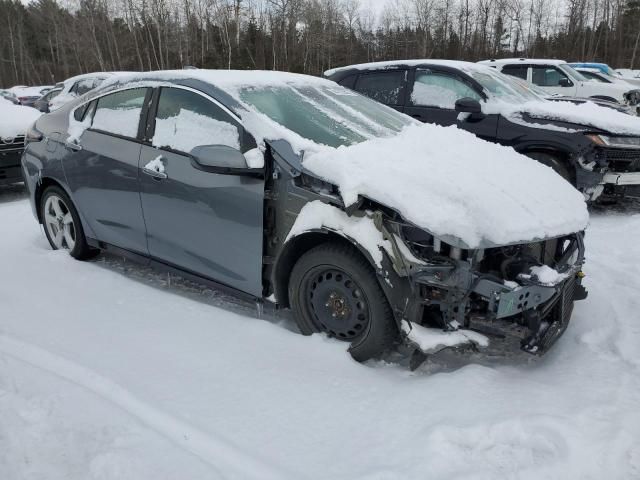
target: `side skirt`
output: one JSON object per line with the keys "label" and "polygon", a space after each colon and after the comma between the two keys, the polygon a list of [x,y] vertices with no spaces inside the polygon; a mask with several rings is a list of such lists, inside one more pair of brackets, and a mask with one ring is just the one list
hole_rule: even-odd
{"label": "side skirt", "polygon": [[[263,304],[263,299],[254,296],[245,292],[216,281],[154,258],[125,249],[91,238],[87,238],[87,242],[89,246],[96,248],[115,255],[121,256],[141,265],[145,266],[149,266],[157,271],[171,273],[196,283],[199,283],[208,287],[234,296],[250,302]],[[264,302],[268,305],[272,302]]]}

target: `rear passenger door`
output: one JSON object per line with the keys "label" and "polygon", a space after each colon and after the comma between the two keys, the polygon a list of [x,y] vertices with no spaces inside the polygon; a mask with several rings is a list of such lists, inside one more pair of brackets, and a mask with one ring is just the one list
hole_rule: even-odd
{"label": "rear passenger door", "polygon": [[354,86],[355,90],[377,101],[393,108],[401,112],[404,111],[407,77],[408,73],[406,69],[397,69],[395,70],[389,70],[363,73],[358,76]]}
{"label": "rear passenger door", "polygon": [[224,145],[245,152],[255,148],[255,142],[234,116],[207,96],[196,91],[179,87],[162,87],[157,96],[157,108],[146,135],[148,140],[143,147],[139,165],[141,173],[141,200],[146,224],[149,253],[153,258],[195,274],[206,277],[258,297],[262,297],[262,263],[264,179],[240,174],[227,174],[198,164],[190,154],[197,146]]}
{"label": "rear passenger door", "polygon": [[79,209],[95,234],[98,240],[142,254],[147,252],[144,223],[140,202],[138,165],[141,148],[141,116],[147,102],[150,98],[151,88],[134,88],[111,93],[100,97],[84,107],[80,107],[74,111],[74,121],[71,130],[75,130],[76,139],[67,140],[65,146],[64,171],[77,203]]}

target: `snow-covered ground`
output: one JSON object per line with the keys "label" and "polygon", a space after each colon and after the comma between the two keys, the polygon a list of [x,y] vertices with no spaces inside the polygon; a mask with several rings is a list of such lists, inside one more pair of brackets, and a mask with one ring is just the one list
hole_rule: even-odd
{"label": "snow-covered ground", "polygon": [[453,356],[434,358],[414,373],[390,363],[356,364],[345,351],[345,344],[319,336],[298,336],[287,317],[266,313],[259,319],[253,306],[193,284],[153,272],[112,257],[101,256],[93,262],[75,262],[64,252],[52,252],[32,215],[24,194],[16,188],[0,190],[0,401],[0,479],[86,480],[91,479],[334,479],[357,480],[426,479],[631,479],[640,477],[640,215],[632,210],[593,213],[587,239],[589,299],[577,305],[571,326],[551,352],[543,358],[496,359]]}

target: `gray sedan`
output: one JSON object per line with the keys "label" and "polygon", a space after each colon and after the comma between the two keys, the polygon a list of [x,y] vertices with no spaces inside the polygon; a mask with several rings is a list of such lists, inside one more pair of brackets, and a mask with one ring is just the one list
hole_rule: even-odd
{"label": "gray sedan", "polygon": [[[390,141],[410,126],[415,134],[423,127],[407,116],[323,79],[276,72],[174,71],[120,76],[40,119],[28,133],[22,166],[33,209],[53,249],[68,249],[76,259],[89,259],[101,250],[112,251],[248,297],[292,308],[301,333],[322,332],[350,343],[350,352],[357,361],[376,357],[396,344],[414,354],[414,367],[435,350],[460,344],[485,345],[484,336],[477,334],[488,323],[497,322],[485,332],[490,336],[498,325],[522,333],[521,347],[537,355],[547,350],[566,328],[574,301],[587,296],[580,283],[583,258],[582,232],[559,226],[553,239],[545,236],[549,226],[535,225],[527,230],[541,232],[517,244],[471,244],[453,235],[435,235],[428,226],[411,223],[385,200],[385,191],[346,205],[337,184],[304,167],[304,151],[335,152],[369,141]],[[426,341],[415,332],[434,328],[458,334],[444,341]],[[573,199],[576,194],[569,185],[544,168],[561,196]],[[530,274],[534,267],[555,272],[551,281]],[[540,200],[529,205],[521,198],[530,216]],[[584,206],[578,197],[577,210],[581,216]],[[451,145],[450,155],[456,155],[456,145]],[[450,195],[468,195],[463,189]],[[470,136],[468,142],[482,142]]]}

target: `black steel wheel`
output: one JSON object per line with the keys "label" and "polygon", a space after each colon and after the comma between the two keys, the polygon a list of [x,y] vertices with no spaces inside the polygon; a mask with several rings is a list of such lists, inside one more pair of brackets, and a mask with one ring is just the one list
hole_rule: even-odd
{"label": "black steel wheel", "polygon": [[391,346],[399,334],[390,306],[376,278],[375,272],[367,260],[354,248],[344,244],[328,243],[311,249],[298,260],[292,271],[289,283],[289,296],[299,329],[304,334],[309,335],[315,332],[324,332],[333,337],[351,343],[349,351],[356,360],[363,361],[378,356]]}
{"label": "black steel wheel", "polygon": [[316,328],[340,339],[351,340],[366,331],[369,321],[369,306],[367,298],[362,289],[352,277],[341,269],[323,265],[308,271],[303,280],[304,292],[312,319]]}

